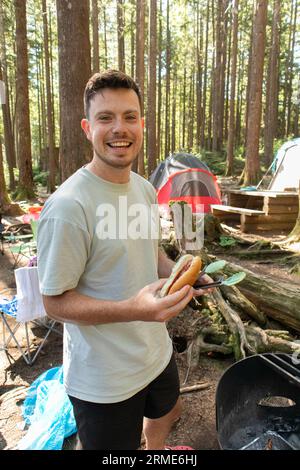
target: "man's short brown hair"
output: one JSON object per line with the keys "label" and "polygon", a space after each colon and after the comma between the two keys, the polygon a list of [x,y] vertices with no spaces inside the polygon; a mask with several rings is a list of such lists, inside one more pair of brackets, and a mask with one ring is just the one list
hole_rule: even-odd
{"label": "man's short brown hair", "polygon": [[84,93],[84,109],[87,119],[89,115],[90,102],[97,93],[102,90],[107,88],[110,89],[118,89],[122,88],[127,89],[131,89],[135,91],[137,95],[139,100],[140,106],[142,109],[142,103],[141,92],[138,85],[131,77],[120,71],[111,69],[100,73],[96,73],[91,77],[87,83]]}

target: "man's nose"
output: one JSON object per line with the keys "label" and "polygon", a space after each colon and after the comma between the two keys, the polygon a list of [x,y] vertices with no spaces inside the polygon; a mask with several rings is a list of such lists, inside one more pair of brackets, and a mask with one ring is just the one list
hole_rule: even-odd
{"label": "man's nose", "polygon": [[116,119],[113,124],[113,130],[112,128],[113,133],[122,133],[126,132],[126,124],[124,120],[120,118],[121,119]]}

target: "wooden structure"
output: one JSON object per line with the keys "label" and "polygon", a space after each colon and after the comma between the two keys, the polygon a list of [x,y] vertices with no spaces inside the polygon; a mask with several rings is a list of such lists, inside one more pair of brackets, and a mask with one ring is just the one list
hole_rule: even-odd
{"label": "wooden structure", "polygon": [[227,190],[228,201],[228,205],[211,205],[213,215],[217,217],[222,222],[233,222],[240,223],[242,232],[249,232],[275,230],[289,231],[294,227],[298,214],[299,204],[297,191],[291,191],[279,192],[273,191],[253,191]]}

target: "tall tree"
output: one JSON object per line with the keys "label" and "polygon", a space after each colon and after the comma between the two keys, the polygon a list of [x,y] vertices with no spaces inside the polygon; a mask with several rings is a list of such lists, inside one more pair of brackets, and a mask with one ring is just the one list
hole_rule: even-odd
{"label": "tall tree", "polygon": [[267,0],[257,0],[255,7],[251,64],[249,96],[249,112],[247,130],[247,138],[245,170],[244,181],[245,184],[254,184],[258,182],[260,172],[259,159],[259,144],[262,104],[262,87],[264,60],[267,13]]}
{"label": "tall tree", "polygon": [[6,185],[6,184],[4,176],[3,157],[2,146],[2,141],[0,136],[0,216],[4,211],[5,213],[5,206],[10,203]]}
{"label": "tall tree", "polygon": [[225,72],[226,50],[225,18],[225,15],[227,0],[218,0],[217,9],[216,38],[216,57],[214,73],[213,100],[213,150],[217,151],[221,150],[223,137],[224,100]]}
{"label": "tall tree", "polygon": [[15,189],[15,181],[13,169],[16,165],[16,156],[14,139],[11,119],[10,100],[10,93],[9,89],[7,69],[6,50],[6,43],[4,27],[4,15],[2,3],[0,1],[0,33],[1,41],[0,58],[1,56],[0,65],[0,80],[3,80],[5,89],[5,101],[2,105],[3,120],[5,149],[6,159],[8,165],[9,173],[9,186],[11,190]]}
{"label": "tall tree", "polygon": [[[136,3],[136,68],[135,77],[140,89],[141,93],[142,100],[141,111],[142,116],[144,116],[144,82],[145,76],[144,63],[145,41],[145,0],[137,0]],[[139,174],[143,175],[145,174],[144,155],[144,145],[140,151],[138,157],[135,161],[133,166],[133,170],[136,171],[138,170]]]}
{"label": "tall tree", "polygon": [[236,77],[237,63],[238,29],[238,0],[233,0],[232,8],[233,26],[233,35],[232,46],[231,61],[232,59],[231,68],[231,85],[230,98],[229,121],[229,129],[227,147],[227,154],[226,175],[232,175],[233,170],[234,150],[235,126],[235,115]]}
{"label": "tall tree", "polygon": [[[15,189],[15,185],[14,172],[13,170],[14,166],[14,158],[15,150],[13,137],[12,132],[10,116],[8,98],[9,100],[9,95],[7,92],[7,88],[5,80],[4,83],[4,89],[2,90],[5,95],[5,99],[2,101],[0,100],[2,107],[3,120],[4,128],[4,135],[6,154],[6,158],[8,166],[9,174],[9,186],[11,190]],[[2,65],[0,60],[0,82],[4,78],[2,74]]]}
{"label": "tall tree", "polygon": [[149,34],[150,38],[149,45],[149,58],[148,91],[148,105],[147,112],[148,134],[148,176],[154,171],[157,161],[156,123],[156,65],[157,45],[156,41],[157,31],[157,0],[150,0],[150,11]]}
{"label": "tall tree", "polygon": [[297,18],[299,21],[298,14],[298,1],[296,0],[294,8],[294,19],[292,29],[292,46],[290,52],[290,59],[288,71],[287,102],[287,107],[286,130],[286,137],[291,133],[291,121],[292,99],[293,84],[294,70],[294,60],[296,40]]}
{"label": "tall tree", "polygon": [[266,94],[265,124],[264,127],[264,153],[266,162],[269,166],[273,159],[273,142],[276,134],[277,124],[278,102],[278,91],[279,69],[279,35],[280,13],[280,0],[274,0],[272,26],[271,43],[267,77]]}
{"label": "tall tree", "polygon": [[162,104],[162,28],[162,0],[160,0],[159,13],[159,22],[158,45],[158,90],[157,113],[157,153],[159,160],[161,157],[161,148],[162,142],[161,127],[162,118],[161,114]]}
{"label": "tall tree", "polygon": [[17,68],[16,85],[16,107],[17,129],[17,151],[19,170],[19,185],[17,198],[23,199],[26,198],[32,198],[34,195],[32,165],[31,140],[30,118],[29,111],[29,93],[28,70],[27,32],[26,7],[26,3],[22,0],[14,0],[16,25],[16,39],[17,59],[16,70]]}
{"label": "tall tree", "polygon": [[58,168],[55,156],[54,126],[53,119],[53,109],[51,88],[50,65],[49,49],[48,32],[47,7],[46,0],[42,0],[43,22],[44,44],[45,67],[46,83],[47,112],[47,126],[49,165],[48,191],[52,193],[55,189],[55,176]]}
{"label": "tall tree", "polygon": [[[90,76],[91,72],[91,66],[89,32],[89,4],[88,0],[82,0],[79,2],[76,0],[57,0],[58,39],[59,53],[59,80],[60,102],[60,159],[62,182],[66,179],[91,158],[91,151],[80,125],[81,120],[83,116],[83,100],[82,98],[86,83]],[[71,67],[70,64],[70,58],[72,58]]]}
{"label": "tall tree", "polygon": [[169,125],[170,105],[169,107],[170,99],[170,91],[171,59],[171,43],[170,20],[170,0],[167,0],[167,11],[166,34],[166,77],[165,100],[165,146],[164,153],[166,158],[168,157],[170,149],[170,142]]}
{"label": "tall tree", "polygon": [[207,68],[208,64],[208,44],[209,22],[210,6],[209,1],[211,0],[207,0],[206,9],[206,24],[205,43],[205,47],[204,70],[204,78],[203,91],[203,95],[202,114],[201,112],[202,117],[200,125],[201,127],[200,133],[201,135],[201,147],[205,147],[205,135],[206,117],[206,113],[207,91],[207,80],[208,72]]}
{"label": "tall tree", "polygon": [[93,47],[92,68],[92,72],[94,73],[99,72],[99,26],[98,28],[99,15],[98,0],[92,0],[92,35],[93,41],[92,39]]}
{"label": "tall tree", "polygon": [[125,25],[124,4],[124,0],[117,0],[117,8],[118,38],[118,64],[119,70],[125,72],[125,40],[124,35]]}

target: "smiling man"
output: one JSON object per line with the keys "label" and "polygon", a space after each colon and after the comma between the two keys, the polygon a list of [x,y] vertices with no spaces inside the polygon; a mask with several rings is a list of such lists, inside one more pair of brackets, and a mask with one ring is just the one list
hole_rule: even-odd
{"label": "smiling man", "polygon": [[[82,121],[82,127],[93,148],[93,160],[65,181],[47,201],[41,215],[38,233],[38,266],[41,290],[46,310],[49,316],[64,323],[64,385],[73,405],[78,431],[78,449],[135,449],[139,448],[142,429],[145,435],[147,449],[165,449],[165,441],[172,424],[180,416],[179,381],[170,338],[166,326],[166,321],[180,313],[194,295],[203,293],[186,286],[176,293],[160,299],[158,292],[171,272],[173,262],[159,251],[157,238],[132,236],[100,237],[99,218],[105,214],[105,204],[114,209],[115,220],[120,232],[134,205],[142,204],[148,214],[156,201],[156,194],[151,184],[130,169],[142,146],[144,122],[140,111],[141,96],[137,85],[131,78],[119,71],[110,70],[100,74],[95,74],[87,83],[84,98],[86,116]],[[129,210],[124,212],[119,202],[125,200]]]}

